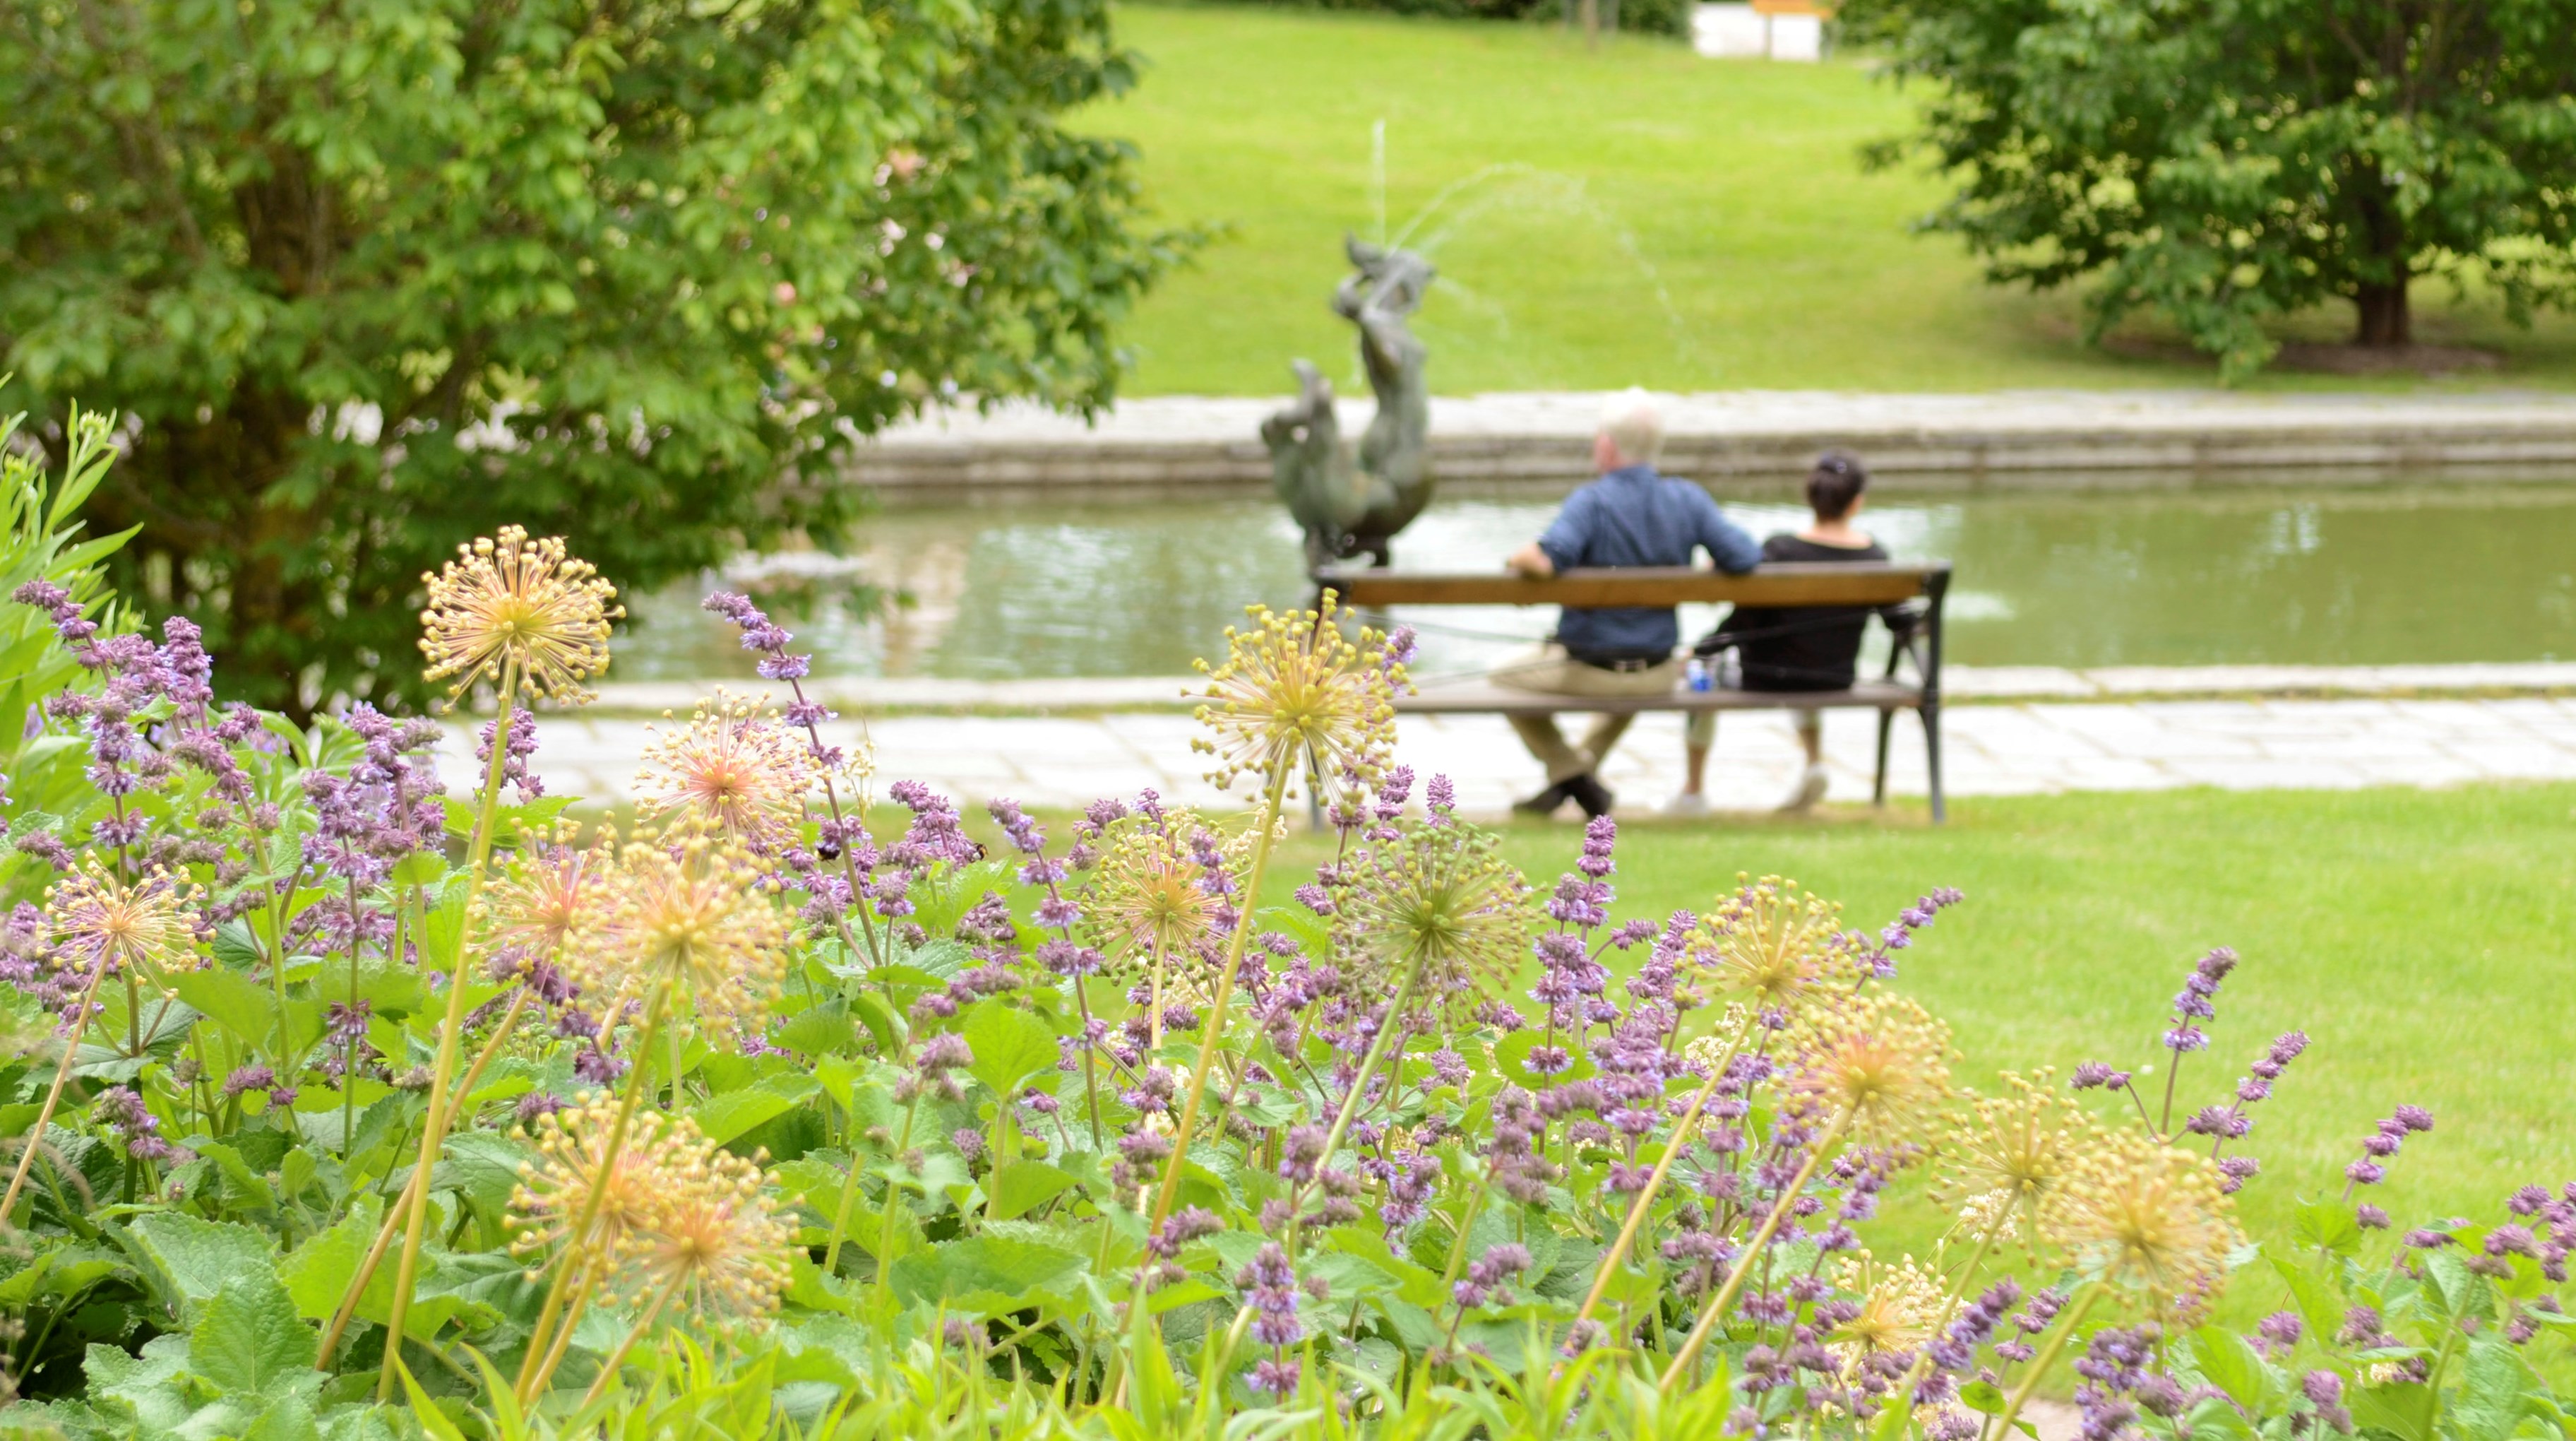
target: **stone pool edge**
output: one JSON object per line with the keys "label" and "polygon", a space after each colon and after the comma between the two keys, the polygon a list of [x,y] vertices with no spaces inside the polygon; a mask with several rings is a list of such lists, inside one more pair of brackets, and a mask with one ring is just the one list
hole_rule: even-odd
{"label": "stone pool edge", "polygon": [[[2576,397],[2537,393],[2256,395],[2188,391],[2021,391],[1974,395],[1743,391],[1666,396],[1666,470],[1724,489],[1792,478],[1828,445],[1857,450],[1890,488],[2100,489],[2219,483],[2340,482],[2394,474],[2576,471]],[[856,445],[843,468],[847,478],[899,500],[976,499],[1032,492],[1225,492],[1268,486],[1271,466],[1256,430],[1278,399],[1150,396],[1121,402],[1090,422],[1027,405],[941,409]],[[1548,392],[1434,398],[1432,463],[1443,482],[1565,484],[1583,474],[1599,392]],[[1373,411],[1365,400],[1340,404],[1344,434],[1358,434]]]}

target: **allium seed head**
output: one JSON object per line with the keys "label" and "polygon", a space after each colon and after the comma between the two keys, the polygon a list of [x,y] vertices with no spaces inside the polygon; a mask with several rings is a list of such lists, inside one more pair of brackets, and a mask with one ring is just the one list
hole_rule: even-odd
{"label": "allium seed head", "polygon": [[1819,1119],[1849,1111],[1858,1133],[1887,1141],[1908,1140],[1950,1095],[1950,1030],[1909,998],[1878,992],[1850,998],[1832,1009],[1813,1012],[1793,1035],[1794,1057],[1788,1089],[1792,1101]]}
{"label": "allium seed head", "polygon": [[2060,1230],[2085,1269],[2141,1290],[2191,1318],[2212,1303],[2227,1273],[2231,1256],[2244,1243],[2217,1168],[2208,1157],[2129,1132],[2114,1133],[2094,1147],[2068,1189]]}
{"label": "allium seed head", "polygon": [[[1216,934],[1232,912],[1233,900],[1203,884],[1206,872],[1193,839],[1208,826],[1190,809],[1173,808],[1114,819],[1101,828],[1101,857],[1080,899],[1086,937],[1114,960],[1140,966],[1159,953],[1171,961],[1193,955],[1198,944]],[[1239,870],[1245,838],[1231,836],[1217,847],[1228,871]]]}
{"label": "allium seed head", "polygon": [[1945,1163],[1935,1190],[1954,1214],[1980,1195],[1994,1198],[2020,1215],[2020,1233],[2031,1243],[2054,1236],[2056,1218],[2071,1178],[2090,1148],[2099,1143],[2100,1129],[2085,1112],[2051,1084],[2054,1072],[2044,1069],[2029,1078],[2007,1072],[2002,1078],[2008,1093],[2000,1097],[1972,1096],[1972,1113],[1961,1120],[1941,1155]]}
{"label": "allium seed head", "polygon": [[424,678],[434,682],[455,676],[451,699],[483,679],[497,679],[514,669],[524,691],[571,705],[591,698],[580,683],[608,667],[610,623],[625,614],[614,602],[616,593],[588,563],[569,557],[562,539],[530,540],[522,527],[506,526],[495,536],[459,546],[459,558],[423,580],[428,592],[420,646],[430,663]]}
{"label": "allium seed head", "polygon": [[804,818],[804,803],[821,779],[808,741],[782,726],[774,712],[720,692],[713,700],[700,702],[686,729],[656,736],[646,747],[634,786],[639,815],[649,820],[673,813],[738,843],[755,854],[771,854],[792,843]]}
{"label": "allium seed head", "polygon": [[1356,645],[1343,636],[1333,596],[1328,592],[1320,610],[1278,614],[1261,605],[1248,608],[1250,629],[1228,628],[1229,654],[1221,666],[1198,662],[1207,682],[1196,717],[1212,736],[1192,740],[1194,748],[1217,758],[1208,779],[1222,789],[1238,774],[1272,775],[1311,759],[1317,774],[1366,789],[1381,775],[1393,746],[1393,697],[1408,684],[1404,666],[1387,658],[1382,635],[1362,628]]}
{"label": "allium seed head", "polygon": [[84,864],[55,883],[44,909],[59,968],[84,977],[103,966],[107,975],[133,969],[148,973],[198,965],[192,945],[196,926],[190,914],[201,892],[158,868],[131,886],[112,876],[94,853]]}
{"label": "allium seed head", "polygon": [[1848,935],[1838,927],[1840,908],[1775,875],[1744,884],[1702,919],[1688,957],[1711,974],[1722,994],[1762,1009],[1797,1009],[1821,987],[1839,984],[1846,988],[1859,979],[1859,957]]}
{"label": "allium seed head", "polygon": [[729,1033],[757,1034],[785,967],[786,921],[761,884],[760,874],[738,848],[700,832],[629,844],[620,852],[608,921],[595,937],[567,950],[560,964],[605,1011],[613,999],[647,1001],[664,985],[671,987],[669,1013],[675,1024],[685,1019]]}
{"label": "allium seed head", "polygon": [[1396,840],[1373,843],[1345,867],[1349,882],[1332,919],[1336,947],[1347,963],[1364,967],[1363,981],[1378,994],[1390,994],[1405,971],[1421,966],[1410,1008],[1459,1018],[1497,996],[1525,953],[1534,921],[1525,880],[1500,857],[1494,837],[1478,828],[1454,821],[1401,822]]}
{"label": "allium seed head", "polygon": [[573,831],[567,827],[550,840],[522,849],[511,869],[495,880],[484,904],[492,922],[491,939],[499,946],[516,947],[531,961],[553,960],[565,952],[594,942],[608,921],[614,892],[614,840],[605,830],[587,847],[572,845]]}

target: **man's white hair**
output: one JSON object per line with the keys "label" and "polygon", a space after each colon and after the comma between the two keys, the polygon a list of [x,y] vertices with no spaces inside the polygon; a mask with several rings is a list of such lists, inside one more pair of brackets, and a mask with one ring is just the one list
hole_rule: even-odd
{"label": "man's white hair", "polygon": [[1664,423],[1660,408],[1653,396],[1641,388],[1633,387],[1607,397],[1600,414],[1599,432],[1611,440],[1625,464],[1651,464],[1659,460],[1664,438]]}

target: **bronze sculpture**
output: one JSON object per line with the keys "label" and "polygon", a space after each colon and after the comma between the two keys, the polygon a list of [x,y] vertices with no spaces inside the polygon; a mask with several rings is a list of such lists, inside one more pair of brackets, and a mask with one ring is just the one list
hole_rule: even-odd
{"label": "bronze sculpture", "polygon": [[1298,399],[1263,422],[1262,435],[1273,460],[1274,489],[1305,533],[1309,569],[1366,553],[1378,567],[1390,564],[1389,540],[1422,511],[1435,488],[1427,451],[1429,413],[1425,349],[1406,324],[1437,272],[1429,262],[1411,251],[1377,247],[1349,237],[1345,249],[1357,273],[1341,281],[1331,302],[1335,312],[1359,326],[1361,359],[1377,403],[1376,413],[1360,439],[1355,457],[1342,443],[1330,384],[1309,361],[1293,362],[1301,386]]}

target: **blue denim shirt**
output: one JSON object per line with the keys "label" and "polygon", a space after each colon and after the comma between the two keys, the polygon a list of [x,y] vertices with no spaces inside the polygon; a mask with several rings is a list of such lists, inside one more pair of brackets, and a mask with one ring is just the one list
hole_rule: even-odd
{"label": "blue denim shirt", "polygon": [[[1661,475],[1649,464],[1614,469],[1575,491],[1537,543],[1559,572],[1577,568],[1676,567],[1692,565],[1695,550],[1705,549],[1719,569],[1734,575],[1753,569],[1761,559],[1760,546],[1744,531],[1725,519],[1710,494],[1694,483]],[[1666,657],[1679,643],[1678,623],[1673,609],[1621,608],[1577,609],[1562,610],[1556,638],[1576,654]]]}

